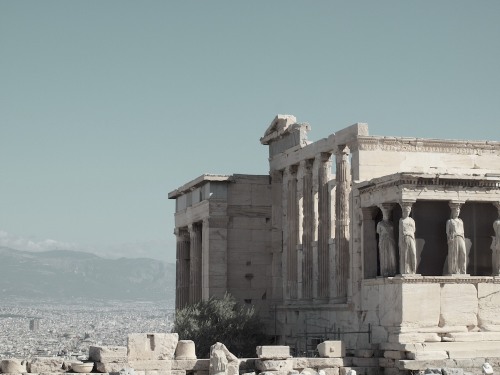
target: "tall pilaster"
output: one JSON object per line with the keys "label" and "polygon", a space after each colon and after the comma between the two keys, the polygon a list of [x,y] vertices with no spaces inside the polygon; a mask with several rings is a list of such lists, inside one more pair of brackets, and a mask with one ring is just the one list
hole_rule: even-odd
{"label": "tall pilaster", "polygon": [[351,187],[351,182],[349,156],[349,149],[345,144],[338,147],[336,155],[336,204],[335,257],[335,297],[340,298],[347,297],[347,282],[349,275],[349,198]]}
{"label": "tall pilaster", "polygon": [[186,306],[189,302],[189,279],[190,255],[189,257],[190,248],[189,235],[186,228],[175,228],[176,242],[176,309],[180,309]]}
{"label": "tall pilaster", "polygon": [[188,226],[190,239],[190,276],[189,299],[189,303],[195,303],[201,300],[202,282],[201,276],[202,270],[202,261],[201,257],[202,249],[202,225],[198,223],[193,223]]}
{"label": "tall pilaster", "polygon": [[330,229],[330,218],[331,214],[330,209],[330,198],[328,182],[331,174],[331,163],[330,158],[331,154],[327,153],[322,153],[317,156],[319,159],[319,165],[318,178],[319,182],[318,193],[318,248],[318,298],[323,298],[325,299],[329,297],[329,284],[330,272],[329,251]]}

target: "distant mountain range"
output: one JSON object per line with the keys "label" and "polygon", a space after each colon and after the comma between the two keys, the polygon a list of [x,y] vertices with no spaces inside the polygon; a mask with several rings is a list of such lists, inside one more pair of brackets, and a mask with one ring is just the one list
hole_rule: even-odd
{"label": "distant mountain range", "polygon": [[30,298],[49,298],[53,299],[84,298],[122,300],[173,300],[175,295],[175,265],[157,260],[146,258],[134,259],[130,258],[106,259],[90,253],[60,250],[41,252],[29,252],[0,247],[0,299],[11,296]]}

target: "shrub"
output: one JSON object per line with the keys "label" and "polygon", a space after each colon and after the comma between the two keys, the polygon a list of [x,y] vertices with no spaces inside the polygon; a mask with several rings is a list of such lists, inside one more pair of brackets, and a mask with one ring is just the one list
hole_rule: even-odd
{"label": "shrub", "polygon": [[256,346],[265,344],[266,337],[263,330],[263,324],[253,307],[241,306],[231,295],[227,294],[222,298],[211,297],[207,300],[195,303],[177,311],[172,332],[179,333],[179,339],[194,340],[196,348],[196,354],[198,358],[208,358],[210,354],[210,346],[218,342],[224,343],[230,352],[241,358],[254,358],[256,354]]}

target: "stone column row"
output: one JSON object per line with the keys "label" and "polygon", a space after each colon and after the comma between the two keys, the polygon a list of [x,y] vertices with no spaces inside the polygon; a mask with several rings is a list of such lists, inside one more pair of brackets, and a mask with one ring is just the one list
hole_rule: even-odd
{"label": "stone column row", "polygon": [[329,241],[331,237],[331,193],[329,184],[331,165],[329,152],[317,155],[314,159],[301,161],[299,165],[293,165],[283,170],[281,198],[282,206],[282,240],[283,252],[282,257],[284,300],[328,298],[330,294],[330,256]]}

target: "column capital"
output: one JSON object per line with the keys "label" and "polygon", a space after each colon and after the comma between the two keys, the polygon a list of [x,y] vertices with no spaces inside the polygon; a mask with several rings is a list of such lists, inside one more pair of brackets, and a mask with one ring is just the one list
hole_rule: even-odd
{"label": "column capital", "polygon": [[465,202],[466,201],[456,200],[450,200],[449,203],[449,207],[452,208],[460,208]]}
{"label": "column capital", "polygon": [[318,159],[319,161],[324,163],[330,161],[330,158],[332,154],[332,152],[321,152],[315,155],[315,159]]}
{"label": "column capital", "polygon": [[349,145],[343,144],[339,145],[337,145],[337,149],[335,151],[335,155],[340,156],[346,156],[350,154],[350,150],[348,146]]}
{"label": "column capital", "polygon": [[416,201],[415,199],[402,199],[398,202],[402,209],[404,207],[409,207],[411,208]]}

